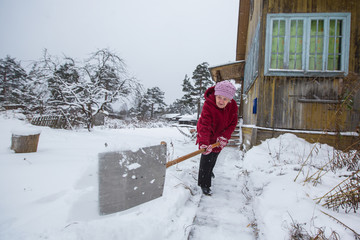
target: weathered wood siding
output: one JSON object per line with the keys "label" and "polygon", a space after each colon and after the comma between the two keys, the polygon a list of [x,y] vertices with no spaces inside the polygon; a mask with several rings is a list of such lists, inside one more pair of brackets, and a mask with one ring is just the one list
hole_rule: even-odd
{"label": "weathered wood siding", "polygon": [[[251,67],[253,70],[256,64],[257,74],[253,76],[243,76],[246,78],[245,81],[251,81],[249,82],[244,82],[244,86],[246,86],[245,92],[246,98],[243,102],[243,118],[244,124],[249,124],[256,125],[258,116],[258,114],[253,114],[253,105],[254,99],[259,98],[259,85],[262,83],[259,80],[262,64],[261,66],[262,58],[261,54],[263,50],[261,45],[262,41],[262,33],[263,29],[262,22],[262,16],[263,0],[249,0],[249,24],[247,36],[246,51],[246,65],[251,64]],[[250,59],[254,59],[256,58],[258,62],[256,63],[249,61]],[[260,31],[259,32],[259,36],[256,38],[256,30]],[[255,47],[258,47],[257,51],[253,51]],[[256,52],[259,56],[252,56]],[[257,43],[252,42],[257,40]],[[250,74],[254,73],[252,70]],[[257,46],[254,45],[257,44]],[[248,68],[250,67],[246,66]]]}
{"label": "weathered wood siding", "polygon": [[355,111],[351,111],[342,103],[341,91],[342,79],[337,79],[321,78],[313,79],[305,78],[265,77],[263,80],[262,97],[258,101],[259,115],[257,125],[266,127],[275,128],[297,129],[301,130],[356,131],[356,123],[350,120],[352,115],[357,114]]}
{"label": "weathered wood siding", "polygon": [[296,0],[291,1],[287,0],[264,0],[264,8],[268,10],[267,13],[294,13],[298,12],[304,13],[304,12],[308,13],[313,12],[341,12],[356,11],[356,9],[359,9],[359,0],[300,0],[302,1]]}

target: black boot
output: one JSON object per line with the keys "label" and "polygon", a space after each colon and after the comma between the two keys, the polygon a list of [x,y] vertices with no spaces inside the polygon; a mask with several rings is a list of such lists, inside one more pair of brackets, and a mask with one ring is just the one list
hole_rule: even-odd
{"label": "black boot", "polygon": [[211,196],[211,189],[208,187],[203,187],[201,188],[204,195]]}

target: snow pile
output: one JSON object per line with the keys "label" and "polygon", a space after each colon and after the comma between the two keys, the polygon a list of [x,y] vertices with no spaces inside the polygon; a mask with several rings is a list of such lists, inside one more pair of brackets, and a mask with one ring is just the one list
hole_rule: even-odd
{"label": "snow pile", "polygon": [[[187,239],[225,239],[257,239],[290,239],[289,235],[294,225],[300,226],[313,237],[319,228],[323,228],[327,237],[335,230],[343,240],[354,239],[353,233],[320,211],[324,211],[360,233],[360,217],[358,213],[334,212],[323,207],[313,199],[320,197],[342,180],[341,175],[350,174],[343,170],[334,173],[329,171],[315,187],[312,183],[304,183],[305,177],[327,162],[332,155],[333,149],[323,144],[308,158],[309,167],[305,167],[295,182],[302,164],[314,146],[290,134],[286,134],[274,139],[267,140],[259,146],[253,148],[244,155],[235,148],[226,148],[219,156],[218,162],[214,170],[215,176],[212,189],[214,194],[210,197],[202,197],[196,181],[199,161],[199,155],[167,169],[163,196],[157,199],[119,213],[102,216],[98,214],[98,154],[105,151],[137,150],[142,147],[157,145],[162,141],[168,142],[168,159],[171,160],[196,150],[194,142],[172,127],[111,129],[100,127],[90,132],[86,130],[69,131],[29,125],[10,116],[0,116],[0,239],[13,240],[56,239],[84,239],[88,240],[97,239],[168,239],[172,240]],[[15,154],[10,148],[12,129],[31,130],[41,130],[38,151],[34,153]]]}
{"label": "snow pile", "polygon": [[[325,232],[325,236],[329,237],[333,231],[339,234],[340,239],[354,239],[354,235],[349,229],[345,230],[343,226],[321,212],[322,211],[329,214],[359,233],[360,233],[360,217],[358,213],[351,212],[346,215],[342,210],[338,213],[323,207],[314,200],[315,199],[322,196],[344,179],[344,175],[350,175],[344,170],[339,170],[337,173],[329,172],[321,178],[320,182],[315,186],[310,182],[304,183],[305,179],[327,163],[332,159],[333,152],[333,148],[326,145],[318,144],[315,146],[291,134],[285,134],[275,139],[270,139],[265,141],[259,146],[253,148],[246,153],[243,168],[247,171],[252,184],[251,189],[253,193],[253,203],[255,216],[260,239],[290,239],[290,234],[296,226],[302,229],[304,233],[314,237],[319,233],[319,229]],[[305,160],[307,162],[306,166],[299,175],[299,171]]]}

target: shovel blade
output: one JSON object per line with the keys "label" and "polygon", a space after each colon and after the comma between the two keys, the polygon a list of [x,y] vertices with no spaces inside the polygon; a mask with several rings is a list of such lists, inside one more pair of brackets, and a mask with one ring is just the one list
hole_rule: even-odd
{"label": "shovel blade", "polygon": [[162,196],[164,185],[166,169],[166,145],[165,144],[142,148],[136,152],[130,151],[121,151],[98,153],[99,163],[99,211],[100,215],[110,214],[122,211],[152,200]]}

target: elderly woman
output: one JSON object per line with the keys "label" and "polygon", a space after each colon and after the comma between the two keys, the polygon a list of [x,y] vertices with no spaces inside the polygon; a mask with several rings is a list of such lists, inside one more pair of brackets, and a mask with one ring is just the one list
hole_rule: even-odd
{"label": "elderly woman", "polygon": [[[206,195],[211,195],[211,178],[214,177],[213,170],[218,156],[221,151],[227,144],[233,131],[234,131],[238,121],[238,108],[236,103],[233,99],[236,89],[232,83],[228,81],[223,81],[218,83],[214,86],[207,89],[204,95],[205,99],[204,105],[197,126],[197,143],[200,149],[206,149],[201,156],[198,178],[198,184],[201,188],[203,193]],[[217,143],[216,142],[220,143],[220,147],[212,148],[211,144]]]}

